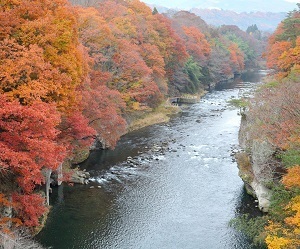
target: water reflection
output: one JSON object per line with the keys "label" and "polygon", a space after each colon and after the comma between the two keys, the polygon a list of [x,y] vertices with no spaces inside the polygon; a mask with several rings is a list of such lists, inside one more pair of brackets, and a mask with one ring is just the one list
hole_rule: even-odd
{"label": "water reflection", "polygon": [[258,205],[257,200],[253,197],[247,194],[247,193],[244,187],[241,189],[239,197],[236,199],[238,200],[236,208],[236,215],[237,217],[244,214],[249,214],[251,218],[252,217],[262,216],[263,214],[257,207]]}
{"label": "water reflection", "polygon": [[[256,217],[261,216],[264,214],[257,208],[257,204],[256,199],[246,193],[245,187],[241,187],[239,195],[237,199],[235,214],[235,218],[239,217],[243,215],[248,215],[253,218]],[[232,240],[232,244],[231,248],[252,249],[264,249],[264,247],[256,246],[243,234],[239,232],[234,229],[232,229],[234,239]]]}

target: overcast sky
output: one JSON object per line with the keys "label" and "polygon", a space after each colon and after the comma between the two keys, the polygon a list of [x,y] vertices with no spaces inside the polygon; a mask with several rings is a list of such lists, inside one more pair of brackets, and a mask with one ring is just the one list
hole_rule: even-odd
{"label": "overcast sky", "polygon": [[276,12],[287,12],[292,10],[296,8],[296,3],[300,1],[300,0],[141,0],[144,2],[150,4],[154,4],[170,8],[175,8],[188,10],[195,7],[200,8],[210,8],[225,9],[240,12],[246,11],[247,12],[255,11]]}

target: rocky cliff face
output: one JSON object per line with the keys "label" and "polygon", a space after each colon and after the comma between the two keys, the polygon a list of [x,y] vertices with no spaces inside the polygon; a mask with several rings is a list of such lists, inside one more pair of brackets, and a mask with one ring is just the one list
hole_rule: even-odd
{"label": "rocky cliff face", "polygon": [[278,162],[274,157],[276,150],[273,146],[262,138],[258,139],[251,139],[249,132],[249,124],[247,120],[247,116],[242,118],[242,120],[239,135],[239,141],[242,151],[236,155],[237,160],[239,169],[239,174],[243,181],[244,181],[247,192],[257,198],[259,203],[259,209],[267,213],[270,205],[271,190],[268,186],[274,181],[275,170]]}

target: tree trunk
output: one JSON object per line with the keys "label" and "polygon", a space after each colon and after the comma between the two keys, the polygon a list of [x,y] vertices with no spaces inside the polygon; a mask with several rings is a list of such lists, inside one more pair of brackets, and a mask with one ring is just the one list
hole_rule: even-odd
{"label": "tree trunk", "polygon": [[57,181],[58,186],[60,186],[62,184],[63,174],[62,167],[62,163],[61,163],[58,168],[57,171],[58,178]]}
{"label": "tree trunk", "polygon": [[49,199],[50,183],[50,178],[52,171],[51,169],[46,169],[45,172],[45,178],[46,192],[45,190],[46,198],[46,202],[48,206],[49,204]]}

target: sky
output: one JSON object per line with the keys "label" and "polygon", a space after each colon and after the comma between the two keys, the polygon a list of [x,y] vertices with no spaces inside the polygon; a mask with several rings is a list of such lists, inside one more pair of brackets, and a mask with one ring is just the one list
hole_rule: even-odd
{"label": "sky", "polygon": [[148,4],[154,4],[170,8],[189,10],[192,8],[211,8],[228,10],[232,10],[238,12],[250,12],[254,11],[273,12],[286,12],[291,11],[297,7],[296,3],[300,2],[300,0],[170,0],[140,0]]}

